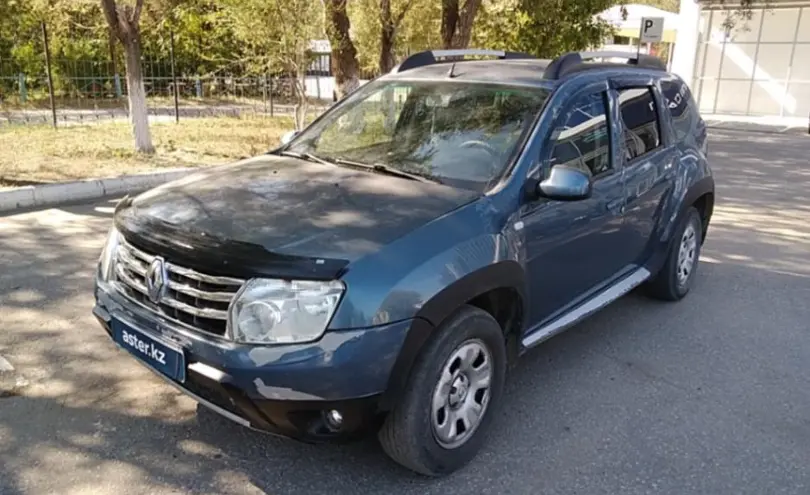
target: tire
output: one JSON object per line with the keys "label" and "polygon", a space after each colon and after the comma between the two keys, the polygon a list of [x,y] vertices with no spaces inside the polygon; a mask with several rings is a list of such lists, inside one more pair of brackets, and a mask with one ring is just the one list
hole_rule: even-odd
{"label": "tire", "polygon": [[[476,307],[464,306],[437,329],[415,362],[403,394],[394,409],[389,413],[377,436],[385,453],[402,466],[426,476],[441,476],[456,471],[470,462],[477,454],[483,444],[502,397],[507,363],[504,334],[499,324],[490,314]],[[473,426],[465,431],[451,420],[468,409],[469,400],[484,405],[477,424],[467,420]],[[475,376],[483,376],[485,359],[490,359],[489,389],[477,388]],[[434,395],[438,398],[435,402],[444,412],[434,411]],[[449,439],[454,431],[459,435],[454,442]],[[466,386],[463,378],[448,379],[457,375],[467,377]],[[463,360],[462,355],[477,356]],[[447,383],[460,386],[455,389]],[[442,442],[442,434],[448,442]],[[444,372],[456,368],[455,372]]]}
{"label": "tire", "polygon": [[[702,243],[703,227],[701,217],[696,208],[690,207],[686,212],[674,237],[664,265],[654,279],[647,284],[647,291],[650,296],[665,301],[677,301],[686,296],[689,291],[697,271]],[[692,260],[688,272],[684,277],[682,271],[685,267],[681,262],[682,252]]]}

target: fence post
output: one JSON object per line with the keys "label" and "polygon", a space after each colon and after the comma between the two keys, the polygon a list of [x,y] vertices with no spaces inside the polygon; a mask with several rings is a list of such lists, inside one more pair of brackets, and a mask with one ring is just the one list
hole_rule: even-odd
{"label": "fence post", "polygon": [[43,21],[41,25],[44,44],[46,67],[48,86],[52,116],[53,127],[57,128],[57,117],[56,112],[55,99],[52,76],[49,43],[46,23]]}
{"label": "fence post", "polygon": [[19,88],[20,98],[21,103],[25,103],[27,100],[27,90],[25,77],[25,73],[18,73]]}
{"label": "fence post", "polygon": [[172,81],[174,92],[174,101],[176,122],[179,122],[179,91],[177,83],[175,68],[175,57],[174,52],[175,46],[173,29],[170,32],[170,50],[171,72]]}
{"label": "fence post", "polygon": [[262,91],[264,110],[264,114],[266,115],[268,110],[267,101],[267,87],[268,77],[266,73],[263,76]]}
{"label": "fence post", "polygon": [[116,60],[115,55],[115,40],[114,36],[110,30],[109,37],[109,47],[111,63],[112,73],[113,73],[114,87],[116,98],[122,98],[122,89],[120,77],[117,68]]}
{"label": "fence post", "polygon": [[196,97],[199,99],[203,98],[202,97],[202,84],[200,79],[198,75],[195,80],[195,85]]}
{"label": "fence post", "polygon": [[274,110],[273,89],[273,78],[271,77],[269,81],[269,93],[270,111],[270,115],[272,118],[274,114]]}

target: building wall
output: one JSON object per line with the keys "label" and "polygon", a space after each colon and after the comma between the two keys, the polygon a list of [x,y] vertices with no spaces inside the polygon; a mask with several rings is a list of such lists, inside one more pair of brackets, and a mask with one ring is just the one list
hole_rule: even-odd
{"label": "building wall", "polygon": [[786,6],[776,4],[770,9],[757,9],[750,20],[737,22],[735,28],[727,32],[723,24],[731,12],[714,7],[701,9],[698,25],[698,43],[694,65],[692,86],[702,113],[731,114],[761,116],[807,117],[810,113],[810,2]]}

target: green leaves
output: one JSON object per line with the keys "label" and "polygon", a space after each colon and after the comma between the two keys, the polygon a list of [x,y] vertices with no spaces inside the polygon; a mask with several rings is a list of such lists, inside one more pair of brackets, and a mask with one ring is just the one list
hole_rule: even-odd
{"label": "green leaves", "polygon": [[598,13],[618,3],[614,0],[490,0],[484,2],[474,29],[475,44],[493,48],[526,52],[540,57],[551,58],[567,51],[584,50],[590,46],[599,45],[612,30],[611,26],[595,17]]}

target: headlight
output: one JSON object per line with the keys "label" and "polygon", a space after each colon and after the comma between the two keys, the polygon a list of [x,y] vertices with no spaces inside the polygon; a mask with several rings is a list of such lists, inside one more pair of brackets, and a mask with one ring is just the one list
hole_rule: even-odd
{"label": "headlight", "polygon": [[290,281],[270,279],[252,279],[246,283],[233,303],[230,312],[230,328],[234,341],[257,344],[277,344],[300,343],[316,340],[322,336],[336,309],[344,288],[342,282]]}
{"label": "headlight", "polygon": [[114,260],[119,241],[119,234],[113,226],[108,233],[106,242],[101,254],[98,267],[98,275],[99,279],[105,282],[111,280],[114,268]]}

